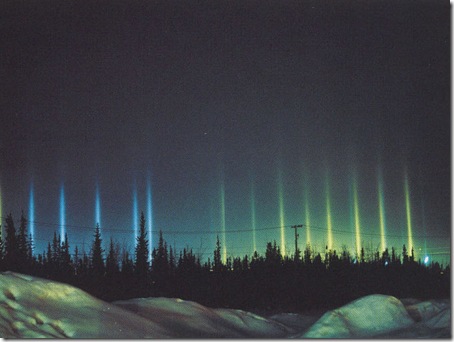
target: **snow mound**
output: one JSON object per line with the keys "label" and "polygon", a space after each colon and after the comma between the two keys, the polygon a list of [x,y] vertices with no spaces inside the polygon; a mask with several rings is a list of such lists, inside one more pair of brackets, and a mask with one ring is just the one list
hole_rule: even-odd
{"label": "snow mound", "polygon": [[414,323],[401,302],[394,297],[382,295],[370,295],[354,301],[344,306],[326,313],[300,337],[306,338],[361,338],[372,337],[376,335],[386,333],[394,330],[406,328]]}
{"label": "snow mound", "polygon": [[434,328],[445,328],[450,326],[450,312],[450,302],[447,300],[438,300],[436,301],[425,301],[406,306],[406,308],[412,318],[417,322],[421,322],[421,321],[429,327]]}
{"label": "snow mound", "polygon": [[23,275],[11,272],[5,272],[0,275],[0,333],[3,338],[122,338],[154,337],[159,338],[169,337],[169,333],[154,323],[115,306],[99,300],[76,288],[65,284]]}
{"label": "snow mound", "polygon": [[241,310],[223,309],[211,309],[196,303],[179,299],[159,298],[145,298],[109,303],[104,302],[72,286],[56,282],[10,272],[0,273],[0,336],[7,338],[94,338],[112,339],[149,338],[188,338],[192,337],[209,338],[228,337],[232,338],[263,337],[285,337],[294,330],[274,321]]}
{"label": "snow mound", "polygon": [[211,309],[194,302],[168,298],[140,298],[128,300],[112,302],[117,306],[131,311],[143,317],[154,321],[172,332],[173,336],[177,338],[241,338],[254,337],[258,338],[263,337],[285,337],[294,330],[272,320],[269,320],[254,314],[240,310],[226,309]]}
{"label": "snow mound", "polygon": [[266,318],[240,310],[207,308],[195,302],[168,298],[142,298],[108,303],[101,301],[79,289],[65,284],[10,272],[0,273],[0,335],[4,338],[67,338],[92,339],[183,338],[364,338],[451,338],[451,313],[450,300],[420,301],[416,300],[406,301],[406,305],[394,297],[381,295],[373,295],[361,298],[321,316],[322,312],[308,315],[304,314],[282,313]]}

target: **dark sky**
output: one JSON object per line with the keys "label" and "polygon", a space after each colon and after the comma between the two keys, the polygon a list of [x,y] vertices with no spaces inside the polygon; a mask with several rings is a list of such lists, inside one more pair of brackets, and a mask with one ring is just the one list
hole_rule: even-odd
{"label": "dark sky", "polygon": [[[98,185],[101,202],[101,229],[105,242],[111,236],[132,246],[133,238],[133,191],[137,188],[138,208],[147,215],[147,182],[151,182],[154,246],[159,228],[168,242],[180,249],[189,246],[209,257],[219,234],[227,256],[251,253],[255,245],[261,253],[267,241],[285,242],[286,254],[294,253],[293,224],[309,224],[311,243],[321,252],[329,241],[327,205],[329,200],[334,249],[346,245],[354,252],[358,222],[363,246],[380,247],[379,175],[381,171],[386,245],[400,248],[409,243],[409,230],[419,257],[426,253],[448,259],[451,229],[450,136],[450,4],[446,1],[40,1],[5,1],[1,2],[0,71],[1,96],[0,173],[2,217],[11,212],[17,220],[21,211],[30,216],[30,190],[33,183],[35,245],[39,254],[60,225],[60,188],[65,192],[65,228],[72,246],[91,241],[95,222],[95,192]],[[307,230],[300,229],[300,247],[306,244]],[[306,221],[305,200],[307,196],[310,219]],[[408,206],[405,195],[405,177],[408,181]],[[355,181],[358,218],[355,222]],[[252,201],[255,206],[255,219],[253,223]]]}

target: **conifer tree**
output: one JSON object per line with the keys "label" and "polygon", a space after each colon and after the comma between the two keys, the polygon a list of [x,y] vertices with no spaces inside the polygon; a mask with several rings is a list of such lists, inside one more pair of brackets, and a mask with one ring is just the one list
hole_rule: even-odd
{"label": "conifer tree", "polygon": [[29,260],[28,261],[29,253],[28,249],[29,245],[27,238],[27,221],[25,217],[23,211],[21,215],[19,230],[16,238],[17,244],[17,252],[18,252],[16,261],[18,270],[22,272],[26,272],[26,268],[27,268]]}
{"label": "conifer tree", "polygon": [[61,259],[61,242],[60,235],[57,236],[56,232],[54,232],[54,234],[52,244],[52,250],[51,257],[52,263],[56,269],[60,269]]}
{"label": "conifer tree", "polygon": [[104,275],[104,267],[105,269],[103,258],[103,253],[104,251],[101,246],[102,241],[100,231],[99,224],[97,224],[95,231],[94,239],[91,252],[91,269],[94,275],[100,276]]}
{"label": "conifer tree", "polygon": [[282,255],[280,251],[280,249],[277,245],[276,240],[274,240],[274,243],[268,242],[265,254],[265,262],[271,265],[271,264],[276,265],[280,264],[282,261]]}
{"label": "conifer tree", "polygon": [[112,237],[110,239],[110,243],[107,257],[106,258],[106,276],[111,277],[112,277],[116,276],[119,272],[119,265],[118,254],[115,247]]}
{"label": "conifer tree", "polygon": [[31,234],[29,234],[28,243],[28,261],[33,260],[33,256],[34,244],[33,238]]}
{"label": "conifer tree", "polygon": [[407,264],[409,260],[408,257],[407,249],[405,245],[404,243],[402,253],[403,260],[403,264]]}
{"label": "conifer tree", "polygon": [[60,259],[59,261],[61,269],[62,275],[64,281],[69,281],[69,279],[73,273],[72,268],[71,261],[71,257],[69,251],[69,246],[68,237],[66,233],[65,236],[64,240],[61,244],[60,251]]}
{"label": "conifer tree", "polygon": [[74,254],[74,273],[77,277],[79,275],[80,271],[79,254],[78,246],[76,244]]}
{"label": "conifer tree", "polygon": [[222,266],[221,253],[221,246],[219,238],[219,236],[217,236],[216,247],[214,251],[213,262],[213,269],[216,273],[217,272],[221,271],[223,264]]}
{"label": "conifer tree", "polygon": [[128,251],[124,248],[123,248],[121,264],[121,268],[122,278],[125,279],[129,278],[133,275],[134,269],[133,261],[132,260],[130,256]]}
{"label": "conifer tree", "polygon": [[163,238],[163,235],[161,230],[159,233],[158,250],[154,249],[153,252],[153,259],[152,268],[153,272],[157,275],[167,275],[169,271],[169,262],[168,255],[167,246]]}
{"label": "conifer tree", "polygon": [[397,259],[398,259],[396,255],[396,252],[394,247],[392,247],[391,262],[392,264],[397,263]]}
{"label": "conifer tree", "polygon": [[173,275],[175,274],[176,264],[174,252],[171,245],[170,247],[169,245],[169,270],[171,275]]}
{"label": "conifer tree", "polygon": [[304,251],[304,262],[306,265],[310,265],[311,263],[311,255],[312,255],[311,251],[311,247],[310,243],[307,243],[306,247]]}
{"label": "conifer tree", "polygon": [[148,259],[149,253],[148,246],[147,233],[145,227],[145,221],[144,214],[142,211],[140,221],[140,228],[139,235],[137,239],[135,251],[135,271],[136,275],[140,278],[144,278],[147,276],[149,269],[149,264]]}
{"label": "conifer tree", "polygon": [[6,234],[5,241],[5,266],[7,270],[16,271],[17,269],[17,262],[16,264],[18,254],[18,250],[16,232],[13,219],[11,213],[6,217],[6,225],[5,230]]}

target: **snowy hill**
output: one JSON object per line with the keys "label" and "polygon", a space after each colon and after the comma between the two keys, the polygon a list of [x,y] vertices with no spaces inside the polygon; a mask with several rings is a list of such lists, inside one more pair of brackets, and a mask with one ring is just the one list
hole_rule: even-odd
{"label": "snowy hill", "polygon": [[274,338],[297,337],[301,338],[364,337],[451,337],[451,312],[449,300],[427,301],[401,301],[391,296],[375,295],[364,297],[338,309],[325,313],[321,318],[297,314],[285,313],[266,318],[240,310],[226,309],[210,309],[194,302],[165,298],[145,298],[107,303],[93,297],[81,290],[68,285],[10,272],[0,273],[0,335],[5,338],[123,338],[207,338]]}

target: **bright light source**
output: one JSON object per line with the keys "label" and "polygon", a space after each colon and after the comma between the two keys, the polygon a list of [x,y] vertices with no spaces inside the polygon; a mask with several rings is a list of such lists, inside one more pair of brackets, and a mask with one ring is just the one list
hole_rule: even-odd
{"label": "bright light source", "polygon": [[360,245],[361,241],[360,236],[360,222],[359,211],[358,194],[357,185],[356,174],[353,183],[353,194],[354,206],[355,226],[356,246],[356,251],[357,255],[360,255],[361,251],[361,247]]}
{"label": "bright light source", "polygon": [[285,256],[286,254],[285,242],[286,242],[285,233],[285,229],[284,208],[284,201],[283,188],[282,173],[280,169],[279,168],[278,181],[278,192],[279,210],[280,224],[281,230],[280,234],[281,240],[281,252],[282,256]]}
{"label": "bright light source", "polygon": [[413,247],[412,225],[411,218],[410,194],[408,179],[407,171],[405,171],[405,177],[404,190],[405,194],[406,212],[407,223],[408,233],[408,250],[411,251]]}
{"label": "bright light source", "polygon": [[426,264],[427,265],[429,261],[429,257],[427,256],[425,256],[424,260],[424,264]]}
{"label": "bright light source", "polygon": [[149,260],[151,261],[152,256],[153,242],[153,237],[152,233],[153,227],[153,219],[152,200],[151,183],[150,179],[148,179],[147,186],[147,211],[148,229],[149,249]]}
{"label": "bright light source", "polygon": [[[35,217],[34,200],[34,196],[33,183],[31,183],[30,188],[29,210],[29,219],[30,225],[29,223],[30,234],[33,240],[34,237],[35,229],[35,221],[34,223]],[[0,211],[1,213],[1,209]]]}
{"label": "bright light source", "polygon": [[60,236],[63,240],[64,239],[65,233],[65,202],[64,187],[63,183],[61,183],[60,194]]}
{"label": "bright light source", "polygon": [[325,190],[326,192],[326,209],[327,223],[328,243],[328,250],[332,250],[333,247],[332,228],[331,205],[330,198],[329,184],[328,175],[326,178]]}
{"label": "bright light source", "polygon": [[257,251],[256,236],[256,214],[255,197],[255,193],[254,184],[252,180],[251,185],[251,195],[250,199],[251,205],[251,221],[252,229],[253,237],[252,235],[253,241],[253,252]]}
{"label": "bright light source", "polygon": [[96,186],[95,201],[95,225],[97,225],[98,224],[101,228],[101,207],[100,198],[99,185],[97,182]]}

